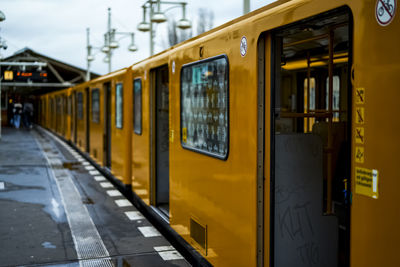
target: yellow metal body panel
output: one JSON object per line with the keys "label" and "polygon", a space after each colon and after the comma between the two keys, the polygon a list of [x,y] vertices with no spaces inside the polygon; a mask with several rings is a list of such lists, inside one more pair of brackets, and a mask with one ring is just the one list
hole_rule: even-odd
{"label": "yellow metal body panel", "polygon": [[[155,186],[154,181],[155,177],[151,178],[152,168],[151,163],[155,153],[151,150],[156,148],[151,146],[152,142],[154,145],[154,140],[151,140],[151,124],[155,122],[151,117],[151,108],[150,104],[152,95],[154,93],[151,89],[151,70],[168,64],[168,51],[161,54],[157,55],[146,61],[135,65],[131,68],[132,72],[132,79],[140,78],[142,82],[142,134],[138,135],[133,132],[133,126],[131,129],[132,137],[132,189],[147,205],[154,204]],[[133,104],[130,113],[134,110]],[[170,103],[170,110],[171,108],[171,101]],[[131,94],[131,100],[133,97]],[[131,122],[133,119],[131,116]]]}
{"label": "yellow metal body panel", "polygon": [[[86,116],[85,112],[86,108],[86,103],[85,88],[87,88],[87,84],[83,84],[74,88],[75,90],[76,96],[77,98],[79,93],[83,94],[82,95],[82,114],[83,112],[81,119],[77,114],[76,119],[76,135],[77,137],[76,144],[82,152],[86,152]],[[76,98],[75,108],[75,112],[79,113],[78,112],[78,105],[77,100]]]}
{"label": "yellow metal body panel", "polygon": [[[103,92],[103,88],[97,84],[91,83],[90,88],[90,102],[89,100],[90,108],[90,155],[98,164],[103,165],[103,135],[104,127],[103,122],[104,112],[102,108],[102,104],[104,100]],[[99,103],[100,107],[99,114],[99,121],[94,123],[93,117],[92,108],[92,93],[95,89],[99,90]]]}
{"label": "yellow metal body panel", "polygon": [[[93,122],[92,114],[92,110],[90,107],[90,153],[93,158],[95,154],[97,155],[96,159],[100,165],[103,165],[105,156],[104,151],[104,140],[103,140],[105,132],[105,95],[104,86],[106,83],[110,83],[111,89],[111,107],[110,105],[111,116],[111,173],[125,185],[131,185],[131,166],[126,162],[131,162],[131,142],[132,120],[132,112],[130,111],[132,106],[132,81],[129,70],[126,69],[114,72],[96,79],[90,82],[91,91],[95,89],[99,89],[100,96],[99,119],[99,123]],[[121,83],[123,84],[123,125],[122,129],[116,128],[115,115],[116,105],[115,100],[116,84]]]}
{"label": "yellow metal body panel", "polygon": [[[397,156],[400,149],[399,135],[400,127],[400,120],[398,116],[398,100],[400,96],[398,82],[400,71],[400,25],[399,6],[391,24],[384,27],[380,26],[375,18],[376,1],[355,1],[352,7],[354,19],[354,55],[353,110],[352,158],[352,186],[353,198],[351,220],[351,266],[357,267],[366,266],[397,266],[400,234],[399,228],[400,220],[399,194],[397,190],[400,186],[400,176],[397,164],[398,160]],[[379,172],[379,198],[375,199],[361,195],[355,193],[355,167],[374,169]],[[356,110],[360,107],[364,108],[364,155],[364,164],[355,163],[355,153],[357,145],[355,128],[360,126],[357,122]],[[365,88],[364,103],[357,102],[356,88]]]}
{"label": "yellow metal body panel", "polygon": [[[139,135],[132,131],[132,162],[131,166],[132,170],[132,189],[146,204],[150,205],[150,122],[150,112],[149,78],[148,80],[149,71],[142,66],[135,66],[132,72],[132,80],[137,79],[141,79],[142,85],[142,133]],[[135,108],[132,104],[132,112]]]}

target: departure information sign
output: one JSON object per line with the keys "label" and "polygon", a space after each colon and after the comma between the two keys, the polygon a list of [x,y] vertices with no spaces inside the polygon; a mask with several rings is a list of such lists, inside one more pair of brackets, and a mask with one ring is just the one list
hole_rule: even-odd
{"label": "departure information sign", "polygon": [[28,81],[35,82],[47,82],[48,78],[48,73],[45,71],[29,71],[9,70],[4,70],[2,75],[4,79],[4,81],[13,82],[11,81],[18,82],[30,82]]}

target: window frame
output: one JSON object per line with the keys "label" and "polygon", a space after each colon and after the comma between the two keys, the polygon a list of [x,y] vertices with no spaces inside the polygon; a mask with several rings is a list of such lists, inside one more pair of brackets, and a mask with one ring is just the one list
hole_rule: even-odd
{"label": "window frame", "polygon": [[[123,82],[120,82],[115,84],[115,127],[118,129],[123,129],[123,110],[124,105],[123,96]],[[120,125],[119,126],[117,118],[118,106],[118,96],[117,91],[118,93],[119,85],[121,89],[121,112],[120,117],[121,117],[120,121]]]}
{"label": "window frame", "polygon": [[[142,135],[143,123],[143,86],[142,79],[140,78],[135,78],[133,81],[133,129],[135,134],[138,135]],[[138,129],[136,129],[136,93],[135,85],[137,81],[139,81],[140,87],[140,128]]]}
{"label": "window frame", "polygon": [[[230,68],[229,59],[226,54],[219,55],[200,60],[188,63],[181,66],[180,71],[180,86],[179,91],[180,95],[180,99],[179,103],[180,107],[180,141],[182,148],[201,154],[222,160],[226,161],[228,159],[230,151]],[[196,65],[205,63],[216,60],[221,59],[221,58],[225,59],[226,63],[226,80],[227,84],[226,93],[226,100],[227,126],[226,149],[226,154],[223,156],[210,152],[200,149],[188,146],[183,143],[182,124],[182,111],[183,107],[182,102],[183,100],[182,95],[182,81],[183,81],[182,77],[183,69],[189,67]]]}
{"label": "window frame", "polygon": [[[99,88],[95,88],[91,90],[91,96],[90,94],[91,100],[91,122],[98,124],[100,123],[100,92]],[[97,118],[97,120],[93,119],[96,117],[94,116],[95,110],[92,108],[94,107],[93,102],[93,94],[96,93],[98,94],[98,100],[97,98],[98,103]]]}

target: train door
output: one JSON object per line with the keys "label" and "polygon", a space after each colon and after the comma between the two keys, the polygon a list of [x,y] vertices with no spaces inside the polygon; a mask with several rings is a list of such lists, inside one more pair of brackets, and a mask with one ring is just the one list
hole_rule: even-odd
{"label": "train door", "polygon": [[152,161],[152,203],[165,215],[169,218],[169,81],[168,66],[166,65],[151,71],[151,91],[153,92],[151,104],[152,110]]}
{"label": "train door", "polygon": [[77,143],[77,123],[78,115],[77,117],[78,111],[78,107],[77,102],[78,104],[77,98],[77,94],[74,90],[73,95],[73,141],[76,145]]}
{"label": "train door", "polygon": [[103,163],[106,168],[111,168],[111,84],[109,83],[105,83],[104,86],[104,123],[103,142],[104,146],[103,147],[103,155],[104,155],[103,159]]}
{"label": "train door", "polygon": [[72,99],[72,95],[69,95],[68,98],[68,115],[70,116],[69,127],[70,125],[69,130],[69,137],[72,142],[73,139],[73,122],[74,120],[73,115],[73,111],[72,104],[73,106]]}
{"label": "train door", "polygon": [[351,16],[346,8],[274,30],[269,37],[270,43],[265,42],[268,61],[264,60],[266,68],[266,88],[271,84],[271,92],[266,91],[270,113],[265,119],[267,123],[264,141],[267,141],[264,159],[270,160],[264,173],[265,177],[270,177],[268,206],[264,210],[270,217],[268,237],[270,249],[264,259],[270,262],[270,266],[349,266],[350,213],[349,192],[351,148],[351,85],[350,78],[351,56]]}
{"label": "train door", "polygon": [[86,146],[86,152],[89,153],[90,153],[90,92],[89,88],[85,88],[85,103],[86,109],[85,122]]}
{"label": "train door", "polygon": [[66,137],[67,131],[68,114],[67,103],[67,97],[64,93],[63,98],[63,123],[62,134],[65,138]]}

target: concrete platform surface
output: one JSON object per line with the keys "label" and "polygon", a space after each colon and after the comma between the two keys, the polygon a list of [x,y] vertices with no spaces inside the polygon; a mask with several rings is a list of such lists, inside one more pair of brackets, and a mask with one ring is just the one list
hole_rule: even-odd
{"label": "concrete platform surface", "polygon": [[40,129],[30,130],[4,128],[0,144],[0,266],[191,266],[181,255],[117,189],[100,174],[96,173],[94,168],[74,150],[59,139]]}

